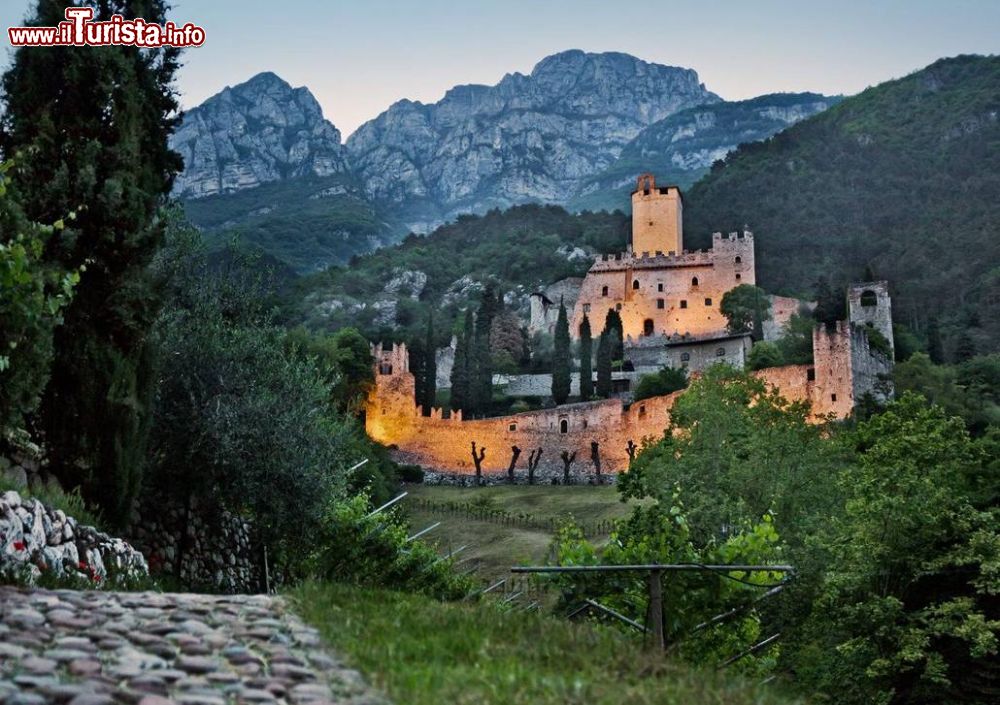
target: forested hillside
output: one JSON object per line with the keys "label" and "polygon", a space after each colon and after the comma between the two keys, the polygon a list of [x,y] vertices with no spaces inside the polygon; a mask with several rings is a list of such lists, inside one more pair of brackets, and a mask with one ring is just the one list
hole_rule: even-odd
{"label": "forested hillside", "polygon": [[941,60],[905,78],[876,86],[763,142],[743,146],[685,194],[685,226],[690,246],[707,247],[710,232],[749,225],[757,237],[757,280],[768,290],[784,293],[808,292],[821,274],[842,282],[868,273],[891,281],[895,318],[926,336],[938,318],[948,356],[960,358],[998,348],[1000,325],[996,315],[1000,290],[1000,57],[966,57]]}

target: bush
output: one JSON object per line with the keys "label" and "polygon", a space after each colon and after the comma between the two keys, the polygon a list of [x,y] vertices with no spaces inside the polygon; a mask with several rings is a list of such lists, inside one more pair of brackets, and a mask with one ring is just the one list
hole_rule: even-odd
{"label": "bush", "polygon": [[324,512],[319,531],[312,542],[314,549],[308,560],[308,572],[318,578],[365,586],[418,592],[441,599],[459,599],[470,594],[475,586],[470,579],[455,572],[450,559],[443,559],[429,546],[421,541],[407,541],[408,527],[404,519],[392,509],[371,516],[372,505],[366,495],[358,495],[352,498],[331,503]]}
{"label": "bush", "polygon": [[412,464],[403,464],[399,466],[398,471],[399,478],[402,482],[411,483],[422,483],[425,475],[423,468],[418,465]]}
{"label": "bush", "polygon": [[747,357],[747,367],[751,370],[758,370],[767,368],[780,366],[784,364],[783,356],[779,347],[775,343],[764,341],[760,341],[754,345]]}
{"label": "bush", "polygon": [[634,400],[637,401],[656,396],[662,396],[686,388],[688,381],[686,369],[680,368],[665,367],[656,373],[642,376],[637,383],[634,394]]}

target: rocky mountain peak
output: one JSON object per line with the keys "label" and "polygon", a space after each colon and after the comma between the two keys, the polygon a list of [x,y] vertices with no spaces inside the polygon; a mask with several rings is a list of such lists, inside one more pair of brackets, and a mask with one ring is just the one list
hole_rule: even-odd
{"label": "rocky mountain peak", "polygon": [[174,196],[194,198],[235,191],[282,179],[305,175],[328,176],[348,170],[340,134],[333,124],[324,119],[320,105],[306,87],[294,88],[274,73],[263,72],[238,85],[227,88],[186,113],[181,125],[171,140],[171,147],[183,156],[185,171],[176,179]]}

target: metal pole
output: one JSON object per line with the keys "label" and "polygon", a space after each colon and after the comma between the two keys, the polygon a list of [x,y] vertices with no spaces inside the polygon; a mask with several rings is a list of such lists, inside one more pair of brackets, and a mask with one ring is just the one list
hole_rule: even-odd
{"label": "metal pole", "polygon": [[611,572],[646,571],[677,572],[704,570],[723,573],[732,572],[794,572],[794,567],[787,565],[746,565],[742,564],[722,565],[694,564],[638,564],[634,565],[550,566],[513,566],[510,570],[514,573]]}
{"label": "metal pole", "polygon": [[406,541],[407,543],[416,539],[431,531],[441,525],[441,522],[436,522],[415,534],[407,538]]}
{"label": "metal pole", "polygon": [[653,637],[652,648],[662,652],[665,648],[665,640],[663,628],[663,608],[662,575],[659,569],[650,570],[649,579],[649,620]]}
{"label": "metal pole", "polygon": [[408,495],[408,492],[403,492],[403,493],[369,513],[365,518],[369,518],[378,514],[382,511],[386,509],[400,501]]}

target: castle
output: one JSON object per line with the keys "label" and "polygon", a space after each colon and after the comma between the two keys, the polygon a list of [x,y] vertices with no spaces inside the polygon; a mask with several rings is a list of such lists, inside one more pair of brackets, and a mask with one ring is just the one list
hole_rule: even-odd
{"label": "castle", "polygon": [[[721,361],[741,368],[752,345],[750,335],[732,335],[718,307],[724,294],[739,285],[755,283],[753,234],[714,235],[711,251],[683,251],[683,199],[677,187],[656,187],[653,176],[642,175],[632,196],[633,220],[631,244],[623,253],[597,258],[576,292],[571,329],[574,334],[586,314],[596,335],[602,328],[607,309],[616,309],[622,318],[627,357],[636,370],[654,371],[665,365],[698,370]],[[531,452],[541,451],[538,476],[559,476],[568,469],[574,476],[622,472],[644,439],[661,437],[669,421],[669,411],[680,392],[630,403],[619,397],[485,419],[463,420],[460,411],[447,415],[439,408],[424,416],[415,401],[415,380],[408,368],[408,354],[405,345],[379,346],[373,348],[377,374],[366,405],[366,430],[371,438],[393,448],[397,459],[442,472],[468,474],[500,474],[512,467],[522,477]],[[813,364],[771,367],[755,373],[791,401],[809,401],[815,418],[846,418],[864,395],[886,396],[883,380],[892,367],[891,303],[886,281],[852,284],[848,290],[848,318],[832,326],[816,325],[813,332]],[[796,300],[772,296],[776,320],[770,328],[772,336],[799,306]],[[545,324],[553,303],[548,297],[532,297],[532,324]],[[873,344],[869,329],[875,329],[890,347]],[[474,460],[473,444],[486,454]]]}

